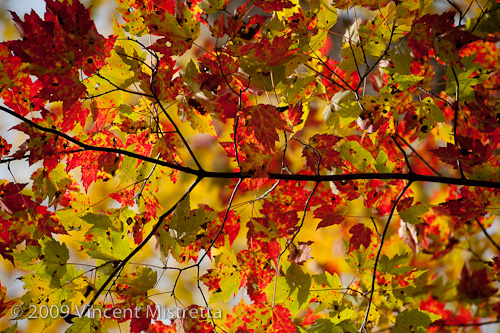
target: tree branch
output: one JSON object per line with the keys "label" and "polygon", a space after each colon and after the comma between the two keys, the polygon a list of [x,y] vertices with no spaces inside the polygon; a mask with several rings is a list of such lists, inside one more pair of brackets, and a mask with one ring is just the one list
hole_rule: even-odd
{"label": "tree branch", "polygon": [[[457,178],[404,173],[354,173],[334,175],[298,174],[276,173],[269,173],[267,178],[275,180],[311,181],[318,182],[379,179],[380,180],[394,180],[399,179],[414,182],[426,182],[487,188],[500,189],[500,181],[494,181],[478,180],[463,178]],[[201,179],[206,178],[229,179],[249,179],[253,177],[250,174],[241,172],[217,172],[194,169],[177,164],[171,163],[158,159],[117,148],[101,147],[86,144],[66,134],[48,127],[41,126],[9,109],[0,105],[0,109],[26,123],[40,130],[57,135],[75,144],[88,151],[96,151],[113,153],[123,155],[153,163],[196,176]]]}
{"label": "tree branch", "polygon": [[381,240],[377,254],[375,260],[372,277],[371,288],[370,295],[364,319],[360,328],[357,332],[361,333],[366,330],[366,326],[372,301],[373,296],[375,289],[376,274],[378,262],[380,257],[389,225],[398,203],[408,188],[411,186],[412,182],[410,181],[404,188],[400,194],[399,194],[394,203],[388,218],[382,234]]}
{"label": "tree branch", "polygon": [[500,252],[500,247],[492,238],[489,234],[486,229],[483,225],[479,220],[478,218],[475,218],[476,223],[477,223],[485,235],[493,246]]}
{"label": "tree branch", "polygon": [[198,177],[190,186],[180,199],[172,206],[169,210],[159,217],[158,222],[155,224],[150,232],[143,240],[127,257],[123,259],[120,263],[113,271],[96,293],[83,312],[81,317],[84,317],[88,311],[94,304],[98,297],[102,294],[109,284],[115,277],[135,255],[145,246],[157,231],[158,231],[164,220],[167,217],[175,210],[177,206],[196,186],[202,179]]}

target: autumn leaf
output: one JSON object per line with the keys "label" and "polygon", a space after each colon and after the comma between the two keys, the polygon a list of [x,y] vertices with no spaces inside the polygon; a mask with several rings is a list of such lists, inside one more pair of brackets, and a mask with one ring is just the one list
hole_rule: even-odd
{"label": "autumn leaf", "polygon": [[487,273],[486,268],[478,270],[469,270],[465,264],[461,271],[459,283],[457,288],[460,293],[468,298],[472,300],[489,297],[491,295],[496,293],[497,289],[490,285],[490,280]]}
{"label": "autumn leaf", "polygon": [[314,214],[315,217],[323,220],[318,224],[317,229],[333,225],[342,223],[344,219],[343,215],[344,211],[341,206],[323,204],[323,205],[315,209]]}
{"label": "autumn leaf", "polygon": [[[272,153],[275,146],[275,142],[279,140],[278,130],[290,131],[285,121],[280,113],[276,109],[273,105],[265,105],[251,106],[246,108],[242,111],[240,116],[245,120],[245,127],[242,131],[242,135],[249,136],[254,135],[258,143],[259,143],[263,146],[264,152]],[[264,120],[266,124],[266,127],[262,127],[261,125]]]}
{"label": "autumn leaf", "polygon": [[306,158],[308,167],[309,166],[313,172],[318,170],[318,165],[330,170],[330,169],[343,166],[343,162],[339,156],[341,153],[334,149],[335,145],[340,141],[340,138],[329,134],[322,134],[320,135],[316,134],[309,140],[309,145],[304,148],[302,155]]}
{"label": "autumn leaf", "polygon": [[354,250],[359,249],[362,244],[366,250],[370,244],[371,242],[372,233],[371,229],[370,229],[359,223],[353,226],[349,229],[349,233],[352,234],[350,241],[350,251]]}
{"label": "autumn leaf", "polygon": [[[450,4],[438,10],[433,1],[336,1],[260,0],[237,3],[229,0],[165,1],[144,0],[92,1],[88,9],[79,0],[45,0],[44,10],[21,15],[10,4],[11,22],[2,22],[4,39],[0,43],[0,158],[0,237],[0,254],[6,263],[0,282],[0,316],[5,316],[5,333],[35,326],[47,331],[90,332],[125,330],[132,332],[406,332],[476,330],[498,321],[500,268],[497,220],[500,204],[500,57],[500,4],[494,1]],[[463,263],[463,248],[475,258]],[[4,289],[21,281],[24,288]],[[108,9],[117,6],[117,18]],[[18,304],[23,314],[15,319]]]}
{"label": "autumn leaf", "polygon": [[24,23],[16,13],[12,13],[14,21],[23,39],[18,41],[3,42],[23,61],[30,64],[29,69],[30,74],[35,75],[43,82],[44,86],[39,95],[43,98],[53,101],[62,100],[67,102],[71,106],[85,93],[85,87],[80,83],[77,68],[82,68],[88,76],[98,70],[94,63],[98,63],[109,54],[103,36],[98,33],[94,24],[90,17],[90,11],[76,0],[71,5],[67,2],[62,3],[46,0],[48,10],[43,20],[34,12],[25,15]]}

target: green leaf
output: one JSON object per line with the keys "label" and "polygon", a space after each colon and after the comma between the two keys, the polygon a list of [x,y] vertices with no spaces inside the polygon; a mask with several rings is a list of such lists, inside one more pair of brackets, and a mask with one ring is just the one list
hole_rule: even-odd
{"label": "green leaf", "polygon": [[393,171],[395,167],[395,163],[391,161],[389,161],[387,154],[382,150],[380,150],[376,160],[375,161],[374,165],[377,172],[382,173],[389,173]]}
{"label": "green leaf", "polygon": [[446,89],[446,93],[452,96],[456,96],[457,88],[458,83],[458,95],[460,102],[473,101],[475,98],[475,93],[473,88],[476,84],[484,82],[489,76],[485,73],[481,73],[475,76],[472,76],[474,72],[481,69],[481,65],[473,63],[477,54],[475,54],[465,57],[461,60],[464,70],[458,67],[453,66],[449,66],[446,73],[447,80]]}
{"label": "green leaf", "polygon": [[355,99],[355,95],[353,91],[349,90],[345,90],[347,91],[342,91],[335,94],[330,101],[326,106],[322,114],[326,124],[329,127],[336,127],[345,126],[351,123],[357,119],[359,114],[361,110],[358,103]]}
{"label": "green leaf", "polygon": [[[351,45],[347,42],[343,44],[341,56],[343,58],[338,67],[345,71],[352,72],[356,72],[359,67],[363,64],[365,60],[362,48],[357,44],[353,44]],[[361,26],[361,21],[360,24]]]}
{"label": "green leaf", "polygon": [[97,215],[93,213],[88,213],[81,218],[81,219],[92,225],[93,225],[89,231],[90,234],[94,232],[99,233],[103,232],[96,229],[106,230],[110,229],[117,231],[123,231],[123,223],[118,219],[116,217],[104,214]]}
{"label": "green leaf", "polygon": [[298,312],[301,308],[307,305],[310,297],[311,277],[308,273],[302,271],[302,269],[297,264],[293,263],[288,269],[286,273],[286,279],[288,284],[290,288],[290,298],[295,302],[290,309],[293,313]]}
{"label": "green leaf", "polygon": [[413,268],[406,266],[401,266],[409,262],[409,258],[407,253],[399,255],[398,254],[391,258],[387,257],[386,255],[382,255],[379,261],[379,271],[387,273],[394,275],[398,275],[403,274],[409,272],[413,270]]}
{"label": "green leaf", "polygon": [[418,118],[419,123],[421,126],[417,133],[421,141],[428,135],[430,131],[434,128],[435,122],[444,122],[446,119],[442,111],[434,102],[430,97],[426,97],[420,102],[416,111]]}
{"label": "green leaf", "polygon": [[148,267],[139,266],[136,271],[135,276],[130,276],[120,277],[117,281],[117,283],[127,285],[130,287],[120,291],[120,294],[125,295],[130,295],[134,296],[147,295],[147,292],[155,286],[157,282],[157,272]]}
{"label": "green leaf", "polygon": [[311,1],[312,10],[316,13],[318,20],[317,26],[318,28],[318,34],[312,37],[309,43],[310,50],[315,51],[319,50],[324,44],[328,35],[329,30],[334,26],[337,21],[337,9],[329,6],[327,2],[315,0]]}
{"label": "green leaf", "polygon": [[60,278],[66,273],[66,264],[69,258],[69,251],[67,247],[64,243],[62,244],[53,239],[47,237],[39,241],[42,249],[43,263],[46,265],[45,272],[55,279]]}
{"label": "green leaf", "polygon": [[393,68],[388,67],[384,67],[383,70],[390,74],[397,73],[404,75],[410,75],[410,68],[411,58],[410,51],[406,43],[403,43],[402,46],[397,47],[390,51],[389,52],[392,62],[394,66]]}
{"label": "green leaf", "polygon": [[240,287],[241,281],[241,275],[238,269],[238,262],[236,256],[233,251],[227,250],[226,252],[222,253],[216,257],[215,262],[216,266],[221,267],[216,273],[216,274],[221,277],[219,284],[220,288],[221,289],[216,291],[211,294],[209,300],[209,304],[213,304],[221,301],[228,302],[231,297],[238,292]]}
{"label": "green leaf", "polygon": [[209,211],[202,207],[195,210],[190,210],[190,203],[189,196],[186,196],[177,206],[169,222],[168,226],[172,237],[182,246],[187,246],[196,240],[198,235],[206,230],[207,224],[215,218],[215,212]]}
{"label": "green leaf", "polygon": [[222,10],[225,9],[229,1],[227,0],[204,0],[200,3],[200,7],[205,13],[210,14],[212,14]]}
{"label": "green leaf", "polygon": [[428,314],[428,312],[424,312],[417,309],[410,310],[406,309],[396,317],[396,324],[391,330],[392,333],[403,333],[415,331],[421,327],[425,328],[429,326],[433,321]]}
{"label": "green leaf", "polygon": [[284,303],[289,297],[291,292],[291,287],[287,281],[287,277],[281,276],[277,276],[273,281],[268,284],[264,290],[268,302],[272,302],[273,299],[276,304]]}
{"label": "green leaf", "polygon": [[68,333],[103,333],[108,331],[103,325],[101,320],[97,318],[91,318],[87,316],[83,317],[78,317],[73,320],[73,324],[64,332]]}
{"label": "green leaf", "polygon": [[93,231],[87,233],[93,236],[89,241],[81,242],[87,254],[96,259],[107,261],[123,260],[131,251],[130,240],[127,234],[128,230],[120,231],[116,231],[109,228],[106,229],[96,228],[91,230]]}
{"label": "green leaf", "polygon": [[35,269],[31,267],[39,266],[37,262],[42,251],[41,247],[35,246],[27,246],[26,249],[16,253],[13,253],[13,257],[24,265],[20,266],[25,269],[28,269],[35,270]]}
{"label": "green leaf", "polygon": [[412,224],[417,224],[426,222],[422,219],[422,217],[429,209],[429,208],[433,206],[429,204],[425,204],[418,202],[407,209],[399,211],[400,216],[403,221]]}
{"label": "green leaf", "polygon": [[352,164],[358,171],[362,172],[366,172],[368,167],[374,160],[373,156],[365,149],[360,145],[358,141],[347,141],[340,146],[339,150],[344,158]]}
{"label": "green leaf", "polygon": [[[401,91],[407,90],[411,87],[415,85],[424,78],[423,76],[411,75],[413,74],[406,75],[395,73],[394,76],[393,74],[389,83],[396,83]],[[389,84],[388,86],[385,87],[389,87]]]}
{"label": "green leaf", "polygon": [[13,325],[1,331],[1,333],[17,333],[18,331],[18,325],[16,321]]}
{"label": "green leaf", "polygon": [[342,287],[339,276],[335,272],[332,276],[327,270],[326,272],[319,274],[313,276],[314,280],[320,285],[324,285],[330,288],[340,290]]}

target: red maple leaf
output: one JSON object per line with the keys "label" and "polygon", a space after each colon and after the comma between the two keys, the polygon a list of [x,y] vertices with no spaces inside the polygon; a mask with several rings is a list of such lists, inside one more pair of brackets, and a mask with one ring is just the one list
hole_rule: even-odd
{"label": "red maple leaf", "polygon": [[327,227],[333,225],[339,224],[343,221],[345,217],[340,214],[340,209],[336,208],[337,205],[324,204],[314,210],[314,217],[322,220],[318,225],[316,229]]}
{"label": "red maple leaf", "polygon": [[315,134],[309,141],[309,145],[304,148],[302,152],[302,156],[306,157],[308,167],[310,167],[313,172],[317,172],[318,163],[327,169],[331,169],[335,167],[339,167],[343,166],[343,160],[339,157],[341,153],[335,150],[335,145],[340,141],[340,137],[329,134]]}
{"label": "red maple leaf", "polygon": [[272,310],[272,328],[271,332],[282,333],[295,332],[296,330],[295,326],[291,319],[291,313],[289,309],[281,305],[276,305]]}
{"label": "red maple leaf", "polygon": [[360,223],[351,227],[349,231],[352,235],[351,239],[350,240],[350,248],[349,250],[351,251],[359,249],[362,244],[366,250],[367,249],[371,242],[372,232],[372,230],[364,226],[364,225]]}
{"label": "red maple leaf", "polygon": [[265,11],[268,12],[280,11],[287,8],[291,8],[294,6],[292,2],[288,0],[257,0],[253,1],[253,3],[260,8]]}
{"label": "red maple leaf", "polygon": [[3,155],[8,155],[12,146],[12,144],[9,144],[4,138],[0,136],[0,156]]}
{"label": "red maple leaf", "polygon": [[460,276],[460,280],[457,288],[460,293],[466,296],[470,299],[487,298],[494,295],[498,290],[490,285],[490,279],[485,268],[479,270],[475,270],[469,271],[466,264],[464,265]]}
{"label": "red maple leaf", "polygon": [[[233,212],[235,211],[229,211],[227,217],[225,221],[224,227],[221,232],[214,244],[214,247],[218,248],[224,246],[226,237],[227,236],[229,241],[229,245],[232,245],[236,238],[240,230],[240,219],[238,215]],[[226,211],[222,211],[217,214],[217,218],[207,226],[207,240],[212,242],[219,231],[223,221],[226,214]]]}
{"label": "red maple leaf", "polygon": [[[77,167],[81,166],[82,176],[82,180],[85,190],[88,190],[90,184],[98,178],[98,170],[106,171],[104,169],[109,167],[110,161],[114,161],[116,168],[120,160],[116,154],[109,152],[83,151],[71,155],[68,160],[66,169],[69,171]],[[120,140],[115,137],[111,132],[105,131],[97,133],[90,133],[92,136],[83,141],[87,144],[104,147],[114,147],[119,148],[123,146]],[[99,175],[99,178],[103,178],[103,175]]]}
{"label": "red maple leaf", "polygon": [[27,115],[30,111],[39,110],[45,105],[46,101],[35,97],[44,86],[40,81],[33,82],[28,73],[27,65],[22,63],[19,57],[12,55],[12,52],[4,45],[0,44],[0,67],[2,70],[0,73],[0,96],[6,105],[23,116]]}
{"label": "red maple leaf", "polygon": [[490,145],[485,145],[478,139],[472,139],[460,136],[457,136],[457,140],[458,146],[447,142],[447,146],[438,148],[430,151],[435,155],[439,157],[442,161],[452,165],[454,168],[458,168],[457,162],[459,160],[464,171],[471,171],[472,168],[478,165],[485,163],[492,156]]}
{"label": "red maple leaf", "polygon": [[154,320],[154,322],[150,324],[148,329],[147,332],[154,333],[176,333],[176,330],[174,326],[164,324],[162,321]]}
{"label": "red maple leaf", "polygon": [[86,91],[80,80],[78,69],[82,69],[86,75],[92,75],[103,63],[103,59],[109,55],[110,43],[105,43],[104,37],[98,33],[94,24],[90,17],[90,10],[85,8],[79,1],[72,1],[71,5],[66,1],[61,2],[46,0],[47,9],[43,21],[34,11],[24,16],[24,23],[15,12],[11,12],[17,29],[23,38],[22,40],[3,42],[24,62],[29,63],[29,73],[38,76],[45,86],[40,93],[41,97],[54,101],[59,100],[67,101],[71,106]]}
{"label": "red maple leaf", "polygon": [[[253,219],[267,229],[270,229],[278,234],[273,237],[283,237],[293,235],[298,228],[297,224],[299,220],[296,210],[284,211],[283,207],[280,203],[271,202],[266,200],[263,205],[262,209],[260,211],[263,217]],[[261,231],[255,233],[260,237],[266,238],[266,235]],[[253,229],[253,223],[249,222],[249,223]],[[254,232],[249,232],[249,235],[254,234]]]}
{"label": "red maple leaf", "polygon": [[[239,126],[238,128],[240,137],[244,137],[254,135],[256,140],[262,145],[265,153],[272,153],[274,149],[275,143],[279,138],[277,131],[280,130],[290,131],[286,123],[281,114],[277,111],[275,106],[266,104],[260,104],[258,105],[250,106],[241,111],[240,116],[245,120],[245,126]],[[267,124],[264,127],[263,124]]]}

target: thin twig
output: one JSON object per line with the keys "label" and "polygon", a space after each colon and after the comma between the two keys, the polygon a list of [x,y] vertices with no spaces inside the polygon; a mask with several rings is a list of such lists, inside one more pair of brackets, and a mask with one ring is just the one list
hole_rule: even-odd
{"label": "thin twig", "polygon": [[96,293],[83,312],[81,316],[84,317],[90,308],[92,308],[98,298],[104,291],[108,285],[134,256],[144,247],[163,224],[164,219],[170,215],[176,208],[181,201],[198,185],[202,178],[197,178],[190,186],[180,199],[172,206],[169,210],[159,217],[158,222],[155,224],[150,232],[136,248],[127,255],[113,271],[99,289]]}
{"label": "thin twig", "polygon": [[372,277],[371,288],[370,295],[364,319],[361,326],[358,331],[360,333],[366,330],[366,326],[373,297],[374,291],[375,291],[376,275],[378,263],[382,250],[387,233],[389,225],[398,203],[408,188],[411,186],[412,182],[410,180],[398,196],[395,201],[392,208],[383,231],[380,243],[379,248],[376,255],[375,260]]}
{"label": "thin twig", "polygon": [[492,238],[487,231],[483,225],[479,220],[480,219],[475,218],[476,223],[477,223],[485,235],[494,247],[500,252],[500,247]]}
{"label": "thin twig", "polygon": [[409,147],[416,156],[433,172],[438,176],[442,176],[442,174],[441,174],[436,170],[419,154],[403,137],[398,134],[396,134],[397,138],[404,142],[405,143],[407,147]]}

